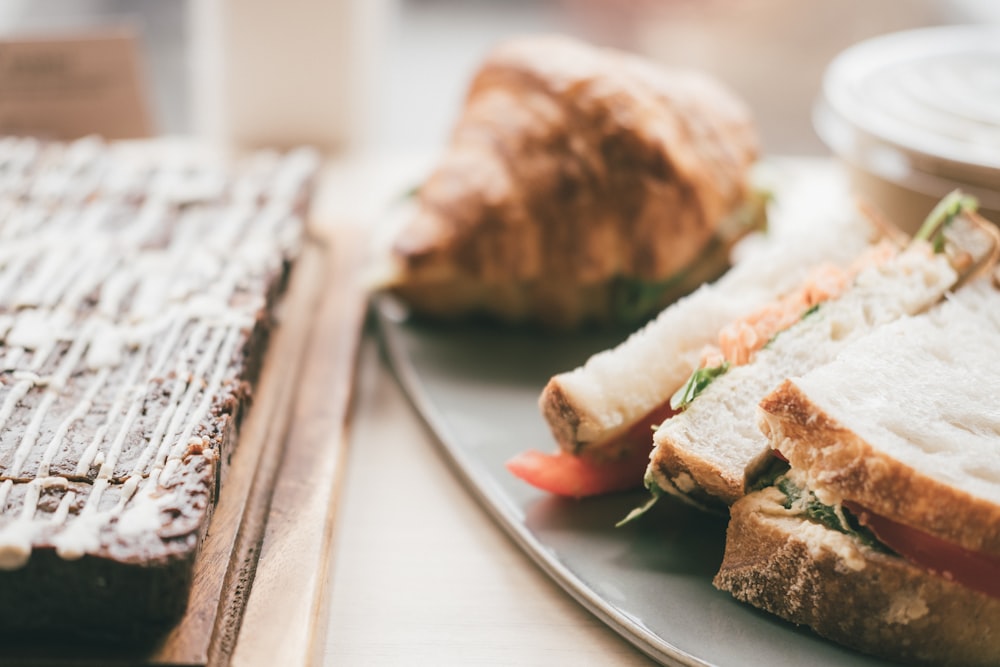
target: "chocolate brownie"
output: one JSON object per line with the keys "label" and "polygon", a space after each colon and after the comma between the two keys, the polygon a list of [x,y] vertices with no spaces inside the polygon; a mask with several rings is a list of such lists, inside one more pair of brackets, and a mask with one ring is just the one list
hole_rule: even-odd
{"label": "chocolate brownie", "polygon": [[0,592],[0,627],[4,633],[44,630],[141,636],[162,632],[181,616],[188,600],[193,565],[259,372],[273,316],[301,239],[303,217],[317,161],[308,150],[280,154],[261,152],[232,163],[192,146],[157,142],[110,144],[91,138],[67,144],[8,137],[0,140]]}

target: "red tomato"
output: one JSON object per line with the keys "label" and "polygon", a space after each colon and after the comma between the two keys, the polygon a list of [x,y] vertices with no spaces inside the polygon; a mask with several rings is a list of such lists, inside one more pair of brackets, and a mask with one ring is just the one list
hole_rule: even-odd
{"label": "red tomato", "polygon": [[844,506],[883,543],[909,561],[934,573],[991,596],[1000,598],[1000,557],[975,552],[877,514],[855,503],[844,501]]}
{"label": "red tomato", "polygon": [[602,454],[578,456],[561,451],[553,454],[548,454],[534,450],[523,452],[507,462],[506,467],[514,475],[539,489],[565,497],[579,498],[641,488],[652,445],[652,426],[657,425],[675,413],[666,404],[659,407],[637,423],[617,443],[601,448]]}

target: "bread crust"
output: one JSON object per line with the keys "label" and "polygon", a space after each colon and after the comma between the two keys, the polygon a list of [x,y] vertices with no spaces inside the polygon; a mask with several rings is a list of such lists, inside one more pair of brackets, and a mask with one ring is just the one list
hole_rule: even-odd
{"label": "bread crust", "polygon": [[655,445],[651,458],[650,466],[655,478],[672,486],[702,504],[717,505],[721,502],[729,506],[745,494],[746,474],[732,475],[731,471],[692,453],[686,448],[678,445],[670,438],[654,438]]}
{"label": "bread crust", "polygon": [[603,428],[598,419],[587,407],[574,399],[571,393],[566,390],[559,376],[554,376],[546,385],[539,399],[539,407],[555,438],[561,449],[576,454],[599,435],[614,436],[615,432]]}
{"label": "bread crust", "polygon": [[745,495],[748,485],[764,471],[773,458],[762,442],[760,452],[745,458],[737,465],[720,463],[704,456],[698,451],[682,442],[676,441],[662,428],[654,437],[654,449],[651,455],[650,468],[657,477],[669,481],[672,485],[691,496],[700,504],[717,505],[721,502],[729,506]]}
{"label": "bread crust", "polygon": [[882,452],[831,417],[817,405],[791,380],[786,380],[760,403],[761,427],[770,438],[772,447],[779,450],[793,468],[806,473],[811,488],[831,502],[853,501],[881,515],[972,551],[1000,556],[1000,506],[917,471]]}
{"label": "bread crust", "polygon": [[661,465],[654,464],[648,467],[647,472],[660,490],[665,492],[700,510],[717,514],[725,514],[728,510],[728,501],[723,499],[727,492],[724,480],[718,475],[699,475],[699,479],[707,479],[709,484],[707,489],[701,485],[689,468],[682,466],[669,469]]}
{"label": "bread crust", "polygon": [[781,493],[772,487],[746,496],[732,506],[724,559],[713,584],[737,598],[795,623],[809,626],[818,634],[861,651],[910,664],[961,665],[996,665],[1000,660],[1000,601],[914,567],[901,558],[862,547],[850,538],[791,514],[781,506]]}

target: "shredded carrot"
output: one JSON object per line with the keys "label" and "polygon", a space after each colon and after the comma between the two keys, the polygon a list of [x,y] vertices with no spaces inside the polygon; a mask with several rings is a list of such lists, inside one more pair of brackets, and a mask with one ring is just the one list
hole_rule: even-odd
{"label": "shredded carrot", "polygon": [[712,367],[720,365],[724,360],[734,365],[744,365],[778,333],[788,328],[797,321],[811,308],[842,294],[858,274],[868,268],[884,264],[898,252],[898,248],[887,240],[868,249],[845,269],[830,263],[825,263],[813,269],[799,289],[727,325],[720,331],[717,345],[708,345],[702,352],[701,367]]}

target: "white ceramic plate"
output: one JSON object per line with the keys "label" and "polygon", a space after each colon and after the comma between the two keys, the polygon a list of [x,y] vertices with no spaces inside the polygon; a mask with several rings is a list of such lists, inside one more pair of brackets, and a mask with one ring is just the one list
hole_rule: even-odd
{"label": "white ceramic plate", "polygon": [[534,489],[511,476],[504,468],[505,460],[528,447],[551,451],[555,446],[535,402],[550,375],[577,366],[592,353],[617,343],[627,332],[556,337],[483,326],[435,326],[396,319],[385,300],[377,310],[385,350],[405,391],[434,432],[470,490],[541,568],[587,608],[653,659],[667,665],[802,667],[881,665],[885,663],[854,653],[750,607],[713,588],[711,581],[723,557],[725,519],[704,515],[665,497],[650,514],[624,528],[615,528],[614,523],[647,497],[641,492],[577,501],[562,500]]}

